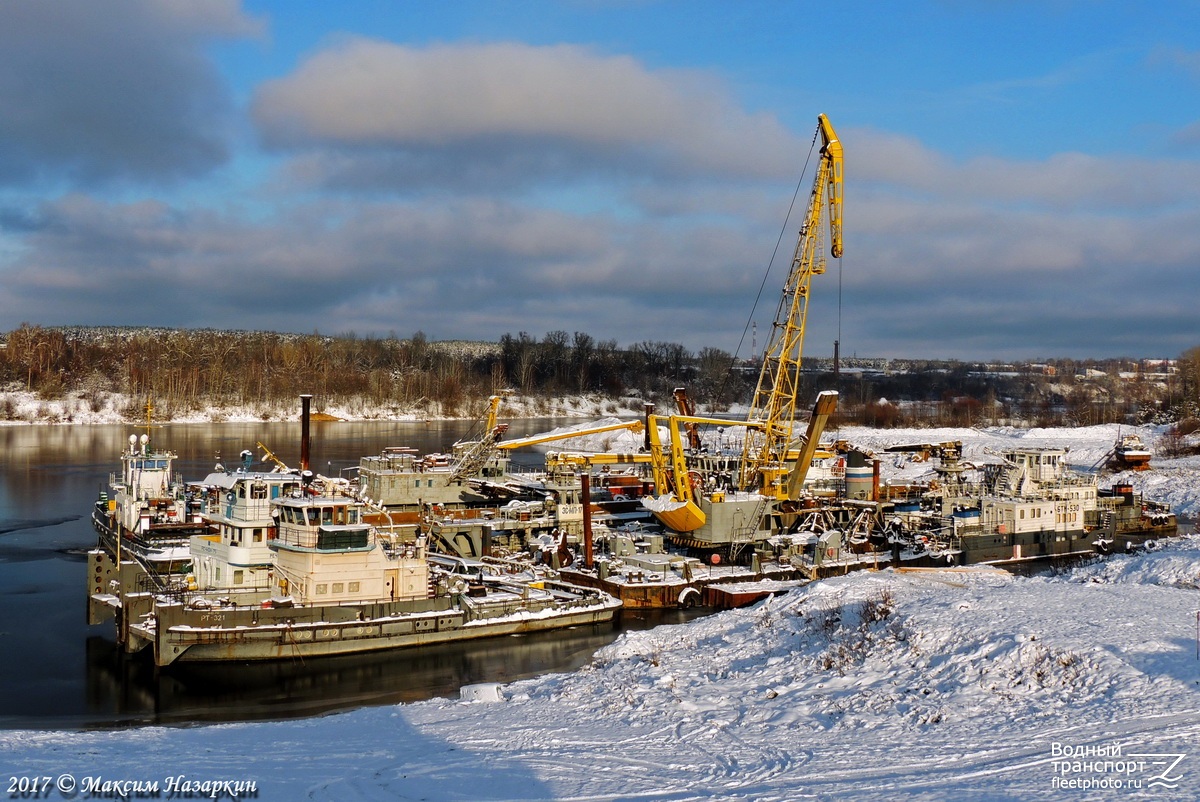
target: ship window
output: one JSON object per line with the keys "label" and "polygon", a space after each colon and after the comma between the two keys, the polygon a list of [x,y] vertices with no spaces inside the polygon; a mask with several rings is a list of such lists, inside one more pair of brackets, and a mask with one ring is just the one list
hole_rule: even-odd
{"label": "ship window", "polygon": [[321,583],[316,585],[316,593],[320,595],[321,594],[326,594],[328,589],[327,584]]}
{"label": "ship window", "polygon": [[356,581],[348,583],[348,591],[352,593],[360,592],[360,582]]}
{"label": "ship window", "polygon": [[252,486],[251,491],[251,497],[254,499],[267,499],[267,485],[259,483]]}
{"label": "ship window", "polygon": [[253,542],[262,542],[263,538],[263,532],[262,528],[255,528],[253,531]]}
{"label": "ship window", "polygon": [[307,509],[308,515],[308,521],[310,525],[317,525],[319,522],[319,508],[311,507]]}
{"label": "ship window", "polygon": [[215,579],[218,583],[221,579],[221,570],[220,566],[216,566],[214,572]]}
{"label": "ship window", "polygon": [[244,579],[244,570],[235,570],[233,580],[234,584],[239,585],[243,583]]}
{"label": "ship window", "polygon": [[349,512],[348,520],[348,524],[358,524],[358,510],[352,509]]}
{"label": "ship window", "polygon": [[329,507],[322,507],[321,523],[328,524],[333,523],[333,508]]}
{"label": "ship window", "polygon": [[1023,519],[1025,518],[1025,511],[1026,510],[1022,509],[1020,511],[1020,518]]}
{"label": "ship window", "polygon": [[238,484],[237,489],[237,494],[239,498],[246,498],[246,489],[244,484]]}
{"label": "ship window", "polygon": [[332,588],[332,592],[336,594],[344,593],[344,583],[339,582],[337,583],[333,583]]}

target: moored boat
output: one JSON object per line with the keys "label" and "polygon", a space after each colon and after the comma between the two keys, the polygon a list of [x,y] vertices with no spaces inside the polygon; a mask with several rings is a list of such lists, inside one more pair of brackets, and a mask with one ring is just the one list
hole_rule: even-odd
{"label": "moored boat", "polygon": [[234,471],[217,469],[198,484],[204,493],[205,502],[201,516],[209,528],[205,533],[192,536],[190,540],[191,570],[188,576],[188,588],[202,590],[223,589],[254,592],[270,588],[274,575],[274,553],[269,546],[277,530],[271,507],[273,500],[289,496],[300,490],[302,478],[297,470],[252,470],[252,451],[242,451],[242,465]]}
{"label": "moored boat", "polygon": [[[169,592],[125,593],[120,600],[119,638],[130,652],[152,646],[156,665],[164,666],[179,661],[274,660],[354,653],[610,622],[621,603],[605,593],[550,579],[504,573],[464,576],[437,569],[429,561],[423,537],[409,543],[364,521],[365,504],[347,496],[312,495],[304,489],[271,502],[271,516],[276,522],[275,537],[268,542],[274,555],[272,588],[256,595],[252,589],[231,587]],[[232,577],[231,567],[221,574]]]}
{"label": "moored boat", "polygon": [[92,522],[99,536],[100,546],[108,550],[118,562],[124,557],[141,562],[149,573],[160,577],[185,571],[190,559],[189,542],[191,537],[206,532],[206,525],[200,517],[200,500],[189,495],[185,486],[173,473],[173,464],[177,456],[174,452],[152,448],[147,433],[140,436],[130,434],[128,448],[121,453],[121,474],[111,474],[108,489],[100,493],[92,512]]}

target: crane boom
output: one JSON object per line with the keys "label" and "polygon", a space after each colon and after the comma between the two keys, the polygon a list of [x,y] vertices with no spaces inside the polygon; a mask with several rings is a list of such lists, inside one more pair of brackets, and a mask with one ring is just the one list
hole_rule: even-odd
{"label": "crane boom", "polygon": [[761,492],[774,495],[768,486],[781,467],[792,432],[799,387],[802,352],[812,276],[825,273],[825,257],[821,250],[822,233],[821,216],[829,217],[830,254],[835,258],[842,256],[842,207],[843,161],[842,147],[829,120],[822,113],[818,118],[818,133],[822,141],[819,160],[805,217],[801,226],[790,269],[777,312],[770,341],[765,352],[758,383],[747,420],[749,424],[744,441],[739,484],[747,490],[756,485]]}
{"label": "crane boom", "polygon": [[506,441],[496,444],[496,448],[503,450],[510,450],[543,443],[621,430],[628,430],[635,433],[641,433],[645,427],[642,421],[632,421],[589,428],[537,435]]}
{"label": "crane boom", "polygon": [[798,499],[807,473],[818,448],[820,438],[828,419],[836,410],[838,395],[837,391],[822,391],[818,395],[802,444],[801,449],[788,478],[787,487],[787,495],[790,500]]}

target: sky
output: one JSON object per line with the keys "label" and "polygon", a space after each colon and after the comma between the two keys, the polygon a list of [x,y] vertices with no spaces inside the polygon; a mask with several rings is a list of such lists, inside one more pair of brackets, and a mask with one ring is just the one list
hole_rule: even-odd
{"label": "sky", "polygon": [[497,341],[506,333],[581,332],[625,346],[658,340],[752,356],[765,349],[813,178],[817,114],[827,114],[845,151],[844,255],[813,280],[804,354],[873,357],[953,359],[1175,357],[1200,343],[1200,18],[1193,3],[920,1],[900,3],[732,2],[617,0],[286,3],[282,0],[4,0],[0,10],[0,332],[22,324],[169,326]]}

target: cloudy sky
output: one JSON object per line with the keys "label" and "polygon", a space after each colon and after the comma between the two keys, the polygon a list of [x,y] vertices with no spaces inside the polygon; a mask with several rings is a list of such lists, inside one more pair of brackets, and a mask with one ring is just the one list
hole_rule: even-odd
{"label": "cloudy sky", "polygon": [[1200,343],[1200,21],[1194,2],[948,0],[898,3],[604,0],[433,2],[243,0],[4,0],[0,19],[0,331],[27,322],[44,325],[148,325],[495,340],[505,333],[583,332],[626,345],[654,339],[749,354],[764,347],[796,236],[793,192],[807,199],[817,114],[828,114],[845,148],[845,255],[814,281],[805,354],[828,355],[840,335],[843,355],[964,359],[1176,355]]}

